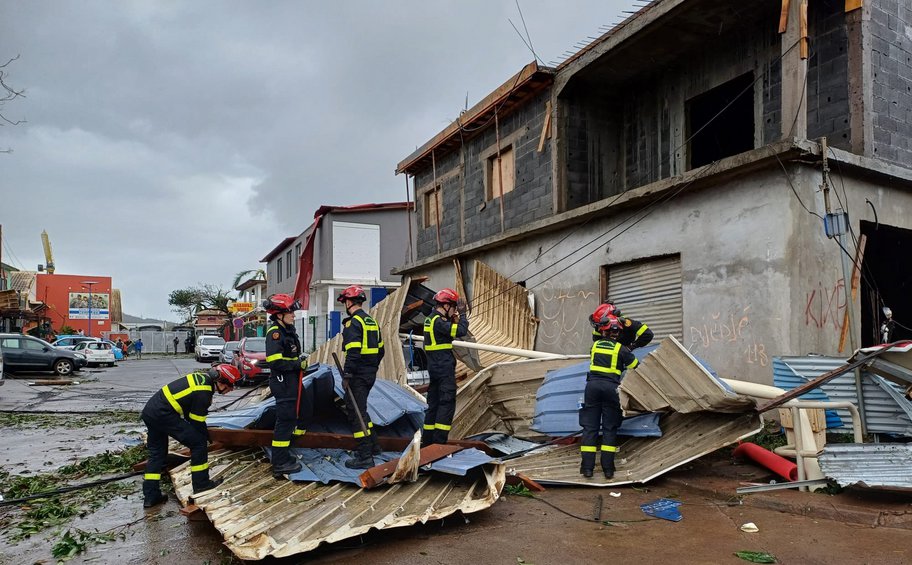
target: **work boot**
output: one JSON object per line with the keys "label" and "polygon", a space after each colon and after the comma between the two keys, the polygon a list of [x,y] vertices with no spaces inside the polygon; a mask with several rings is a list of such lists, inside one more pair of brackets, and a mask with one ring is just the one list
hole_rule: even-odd
{"label": "work boot", "polygon": [[279,477],[286,475],[294,474],[302,470],[303,468],[302,464],[296,459],[292,459],[287,462],[278,466],[274,465],[272,471],[274,477]]}
{"label": "work boot", "polygon": [[594,469],[591,467],[587,467],[585,463],[582,463],[580,469],[580,474],[581,474],[586,478],[591,478],[593,477]]}
{"label": "work boot", "polygon": [[223,479],[217,479],[213,480],[209,480],[193,485],[193,494],[198,494],[210,490],[214,489],[220,485],[223,481]]}
{"label": "work boot", "polygon": [[601,465],[606,479],[612,479],[615,473],[614,453],[607,453],[603,452],[601,458]]}
{"label": "work boot", "polygon": [[160,493],[147,495],[144,497],[143,506],[146,509],[148,509],[163,503],[168,499],[167,495],[163,493],[159,492]]}
{"label": "work boot", "polygon": [[345,462],[345,467],[352,469],[366,469],[374,466],[373,458],[369,455],[361,454],[359,453]]}

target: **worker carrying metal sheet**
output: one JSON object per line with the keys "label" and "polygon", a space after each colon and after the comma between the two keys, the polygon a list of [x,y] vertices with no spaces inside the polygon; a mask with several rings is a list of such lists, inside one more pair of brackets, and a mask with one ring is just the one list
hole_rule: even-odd
{"label": "worker carrying metal sheet", "polygon": [[167,496],[160,489],[161,472],[168,452],[168,437],[172,437],[189,448],[191,453],[190,463],[192,486],[194,494],[215,488],[221,483],[221,479],[213,481],[209,478],[208,455],[208,431],[206,419],[214,392],[224,394],[232,390],[241,375],[236,367],[226,364],[219,364],[204,372],[191,373],[166,385],[152,396],[143,409],[141,416],[148,429],[147,438],[148,458],[143,481],[144,508],[150,508],[167,500]]}
{"label": "worker carrying metal sheet", "polygon": [[302,426],[298,426],[298,416],[300,412],[299,397],[302,385],[301,363],[301,346],[294,324],[294,311],[301,309],[301,305],[288,294],[274,294],[263,301],[263,307],[269,313],[272,324],[266,331],[266,360],[270,369],[269,386],[275,401],[275,412],[276,416],[271,451],[272,473],[277,478],[299,472],[302,468],[301,463],[292,456],[290,449],[291,440],[294,435],[303,435],[305,431]]}
{"label": "worker carrying metal sheet", "polygon": [[454,290],[446,288],[434,294],[435,309],[424,323],[424,349],[426,353],[429,382],[427,397],[428,406],[423,427],[422,445],[426,446],[435,443],[446,444],[454,416],[457,390],[455,376],[456,360],[453,353],[453,339],[467,335],[468,331],[467,307],[465,302]]}
{"label": "worker carrying metal sheet", "polygon": [[612,302],[607,302],[600,305],[589,319],[594,328],[592,337],[594,342],[602,339],[601,334],[596,327],[595,316],[610,315],[617,317],[621,327],[621,332],[617,341],[632,351],[637,348],[647,346],[652,340],[654,335],[651,329],[644,323],[639,321],[624,317],[619,309]]}
{"label": "worker carrying metal sheet", "polygon": [[341,291],[337,300],[344,305],[348,317],[343,321],[342,342],[345,358],[342,378],[345,395],[346,411],[357,445],[354,457],[344,462],[347,468],[368,468],[374,465],[372,456],[381,453],[367,409],[367,399],[376,379],[377,371],[385,351],[382,337],[378,323],[361,308],[367,297],[362,287],[353,285]]}
{"label": "worker carrying metal sheet", "polygon": [[[582,406],[579,412],[579,422],[582,428],[580,473],[587,478],[591,478],[594,472],[596,453],[601,452],[601,466],[606,479],[611,479],[615,472],[615,456],[618,450],[617,441],[617,431],[623,418],[617,389],[624,370],[637,367],[638,361],[630,350],[619,342],[622,327],[618,318],[608,313],[600,306],[590,318],[601,338],[593,344],[590,353],[590,363]],[[598,441],[601,428],[601,442]]]}

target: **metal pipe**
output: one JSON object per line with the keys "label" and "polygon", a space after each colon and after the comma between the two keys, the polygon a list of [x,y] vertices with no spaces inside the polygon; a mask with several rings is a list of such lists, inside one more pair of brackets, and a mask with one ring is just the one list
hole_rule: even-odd
{"label": "metal pipe", "polygon": [[[566,355],[555,354],[537,351],[486,344],[458,340],[454,340],[451,344],[462,348],[478,350],[536,359],[552,359],[565,358]],[[400,337],[406,339],[411,339],[415,341],[424,341],[424,336],[404,334],[399,333]]]}
{"label": "metal pipe", "polygon": [[[804,481],[808,479],[805,473],[805,457],[803,456],[802,441],[802,435],[797,428],[795,431],[795,445],[798,479],[798,481]],[[791,406],[790,409],[792,417],[793,425],[798,422],[801,415],[799,408],[795,406]],[[806,491],[806,487],[799,487],[799,491]]]}

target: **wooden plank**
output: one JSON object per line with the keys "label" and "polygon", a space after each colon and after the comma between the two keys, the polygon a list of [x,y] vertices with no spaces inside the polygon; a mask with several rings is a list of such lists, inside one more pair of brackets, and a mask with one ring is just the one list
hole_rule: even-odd
{"label": "wooden plank", "polygon": [[547,100],[545,107],[545,117],[543,125],[537,150],[538,154],[544,152],[545,140],[550,137],[551,123],[551,101]]}
{"label": "wooden plank", "polygon": [[863,0],[845,0],[844,9],[845,13],[848,13],[863,7]]}
{"label": "wooden plank", "polygon": [[781,34],[785,32],[787,28],[790,0],[782,0],[780,17],[779,26],[778,32]]}
{"label": "wooden plank", "polygon": [[[272,445],[273,430],[236,430],[216,428],[209,428],[209,439],[214,442],[218,442],[225,448],[264,447]],[[331,448],[353,450],[357,445],[355,438],[346,434],[335,434],[315,432],[308,432],[304,435],[292,437],[291,447],[306,448]],[[380,437],[376,438],[384,451],[403,451],[411,441],[411,437]],[[464,440],[449,440],[448,445],[464,448],[474,447],[490,455],[494,453],[484,442]]]}
{"label": "wooden plank", "polygon": [[862,234],[855,254],[851,279],[851,290],[852,304],[848,304],[844,313],[842,329],[838,346],[838,353],[843,352],[849,329],[849,308],[852,307],[857,296],[858,288],[860,284],[861,266],[864,256],[864,252],[867,236]]}
{"label": "wooden plank", "polygon": [[[383,483],[387,476],[392,475],[398,464],[399,458],[365,470],[359,477],[363,488],[373,488]],[[435,444],[421,449],[419,462],[418,466],[420,467],[441,459],[456,452],[460,451],[464,448],[454,445],[449,445]]]}
{"label": "wooden plank", "polygon": [[807,16],[808,4],[807,0],[801,0],[799,12],[799,26],[800,48],[800,58],[804,60],[808,59],[809,54],[808,37],[808,27]]}
{"label": "wooden plank", "polygon": [[757,405],[756,412],[761,413],[779,407],[787,402],[821,386],[834,378],[852,370],[865,364],[892,348],[894,344],[887,344],[886,346],[853,362],[844,365],[791,390],[784,394],[763,404]]}

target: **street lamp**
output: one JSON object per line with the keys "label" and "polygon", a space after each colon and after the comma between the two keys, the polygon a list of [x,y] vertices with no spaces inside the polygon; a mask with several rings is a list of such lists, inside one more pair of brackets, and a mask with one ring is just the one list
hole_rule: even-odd
{"label": "street lamp", "polygon": [[88,287],[89,292],[88,307],[88,336],[91,337],[92,335],[92,289],[95,284],[98,284],[98,281],[82,281],[81,284]]}

